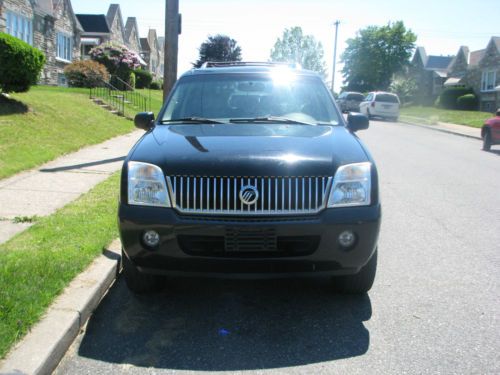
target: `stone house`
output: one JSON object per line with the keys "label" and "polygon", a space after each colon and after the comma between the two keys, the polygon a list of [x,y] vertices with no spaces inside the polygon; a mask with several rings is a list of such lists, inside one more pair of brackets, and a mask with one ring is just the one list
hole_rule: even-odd
{"label": "stone house", "polygon": [[110,30],[110,40],[115,43],[121,45],[125,45],[125,32],[123,20],[121,12],[120,5],[118,4],[110,4],[106,17],[107,22]]}
{"label": "stone house", "polygon": [[479,102],[480,110],[488,112],[495,112],[497,108],[500,108],[500,37],[492,36],[485,49],[470,52],[467,46],[460,47],[456,57],[450,65],[449,77],[444,84],[444,86],[456,86],[461,85],[471,87],[479,98]]}
{"label": "stone house", "polygon": [[432,104],[442,91],[444,82],[445,82],[449,74],[450,64],[454,58],[454,56],[447,56],[427,55],[424,47],[417,47],[414,55],[410,63],[409,74],[414,79],[417,84],[418,89],[417,94],[417,101],[423,104]]}
{"label": "stone house", "polygon": [[83,30],[74,13],[70,0],[0,0],[0,31],[5,32],[18,38],[41,50],[46,55],[46,62],[40,78],[40,83],[51,85],[66,85],[66,80],[64,74],[64,67],[73,61],[80,58],[80,38]]}
{"label": "stone house", "polygon": [[140,38],[139,34],[139,30],[136,18],[134,17],[128,17],[126,22],[125,29],[125,36],[124,41],[126,46],[131,50],[135,52],[139,55],[141,50]]}
{"label": "stone house", "polygon": [[94,14],[77,14],[76,16],[81,25],[83,30],[81,36],[81,58],[85,60],[90,58],[90,50],[96,46],[111,40],[111,33],[105,15],[101,14],[100,15]]}
{"label": "stone house", "polygon": [[149,29],[147,38],[140,38],[141,48],[141,56],[145,61],[147,65],[147,70],[149,70],[152,74],[155,79],[163,78],[163,55],[160,49],[160,43],[159,45],[157,34],[155,29]]}

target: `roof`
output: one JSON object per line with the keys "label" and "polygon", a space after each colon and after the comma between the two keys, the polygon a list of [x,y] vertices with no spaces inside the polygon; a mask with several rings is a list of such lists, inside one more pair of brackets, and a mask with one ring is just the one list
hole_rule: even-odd
{"label": "roof", "polygon": [[493,36],[492,39],[496,46],[498,50],[499,52],[500,50],[500,37],[496,36]]}
{"label": "roof", "polygon": [[482,49],[482,50],[473,51],[470,53],[469,60],[469,66],[473,67],[478,65],[480,61],[483,57],[485,53],[486,49]]}
{"label": "roof", "polygon": [[88,14],[77,14],[76,16],[82,27],[85,32],[90,33],[94,32],[95,33],[110,33],[110,31],[105,15],[101,14],[102,15]]}
{"label": "roof", "polygon": [[54,5],[52,0],[40,0],[36,1],[34,6],[37,11],[43,13],[43,14],[53,16],[53,11],[56,4],[55,3]]}
{"label": "roof", "polygon": [[425,69],[432,70],[446,70],[450,64],[453,58],[453,56],[436,56],[430,55],[427,60],[427,64],[425,65]]}
{"label": "roof", "polygon": [[126,22],[125,29],[125,42],[127,42],[129,41],[133,28],[134,30],[135,28],[137,35],[139,31],[138,28],[137,21],[135,17],[128,17]]}
{"label": "roof", "polygon": [[210,74],[227,73],[269,73],[275,71],[275,69],[289,69],[290,71],[299,75],[312,76],[319,76],[318,74],[312,71],[301,69],[297,69],[285,64],[262,62],[247,62],[242,61],[238,62],[225,62],[221,63],[211,62],[216,65],[214,67],[196,68],[189,71],[182,75]]}
{"label": "roof", "polygon": [[141,50],[149,52],[151,49],[147,38],[140,38]]}

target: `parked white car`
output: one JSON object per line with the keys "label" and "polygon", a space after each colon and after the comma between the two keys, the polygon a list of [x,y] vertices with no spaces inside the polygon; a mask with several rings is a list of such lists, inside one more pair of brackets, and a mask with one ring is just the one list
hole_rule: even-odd
{"label": "parked white car", "polygon": [[380,117],[394,121],[397,121],[399,117],[400,102],[398,96],[392,93],[377,91],[379,92],[370,92],[364,99],[360,104],[360,112],[364,114],[369,118],[376,117]]}

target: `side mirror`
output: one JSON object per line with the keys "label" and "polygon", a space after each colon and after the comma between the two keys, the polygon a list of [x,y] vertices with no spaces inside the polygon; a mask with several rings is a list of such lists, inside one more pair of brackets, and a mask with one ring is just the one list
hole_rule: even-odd
{"label": "side mirror", "polygon": [[351,132],[355,132],[359,130],[363,130],[368,129],[369,125],[369,121],[368,117],[360,113],[354,112],[349,112],[347,119],[347,127]]}
{"label": "side mirror", "polygon": [[153,112],[141,112],[136,115],[134,119],[134,123],[137,128],[142,129],[147,131],[151,129],[153,126],[153,124],[155,117]]}

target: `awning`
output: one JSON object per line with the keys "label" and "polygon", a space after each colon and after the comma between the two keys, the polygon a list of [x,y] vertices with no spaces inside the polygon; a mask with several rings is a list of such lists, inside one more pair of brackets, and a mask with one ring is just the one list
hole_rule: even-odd
{"label": "awning", "polygon": [[443,71],[439,71],[437,70],[433,72],[438,76],[442,78],[446,78],[447,76],[447,72]]}
{"label": "awning", "polygon": [[444,82],[444,86],[448,87],[452,86],[456,86],[461,85],[460,80],[461,82],[461,78],[449,78]]}
{"label": "awning", "polygon": [[138,59],[141,65],[143,66],[147,66],[147,64],[138,53],[137,55]]}
{"label": "awning", "polygon": [[82,37],[81,40],[81,44],[86,45],[94,45],[96,46],[101,44],[100,38],[88,38]]}

